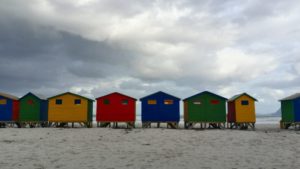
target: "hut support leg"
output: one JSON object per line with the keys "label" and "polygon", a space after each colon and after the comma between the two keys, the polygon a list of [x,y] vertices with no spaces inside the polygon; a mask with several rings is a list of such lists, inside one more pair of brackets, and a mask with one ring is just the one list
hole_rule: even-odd
{"label": "hut support leg", "polygon": [[144,122],[143,124],[142,122],[142,127],[145,128],[151,128],[151,122]]}
{"label": "hut support leg", "polygon": [[128,122],[127,124],[127,128],[132,128],[130,129],[135,128],[134,123],[135,122]]}
{"label": "hut support leg", "polygon": [[250,128],[253,130],[255,130],[255,123],[249,123]]}
{"label": "hut support leg", "polygon": [[98,126],[103,127],[109,127],[107,126],[111,127],[111,123],[109,122],[103,122],[98,124],[100,125]]}
{"label": "hut support leg", "polygon": [[168,129],[170,126],[170,128],[175,129],[177,128],[178,123],[167,123],[167,125]]}
{"label": "hut support leg", "polygon": [[191,128],[191,124],[193,123],[185,122],[184,121],[184,125],[185,129],[190,129]]}

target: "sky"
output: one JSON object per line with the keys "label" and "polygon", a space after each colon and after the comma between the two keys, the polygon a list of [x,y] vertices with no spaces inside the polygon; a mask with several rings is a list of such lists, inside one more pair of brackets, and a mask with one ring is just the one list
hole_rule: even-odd
{"label": "sky", "polygon": [[28,1],[16,0],[0,0],[0,91],[12,94],[20,97],[29,92],[39,93],[49,97],[64,92],[68,91],[94,98],[116,91],[138,98],[148,95],[157,91],[164,91],[183,99],[200,92],[207,90],[227,98],[240,93],[246,92],[258,99],[256,110],[258,114],[265,114],[272,113],[278,110],[280,106],[279,99],[300,91],[300,40],[300,0],[247,0],[243,1],[237,0],[224,1],[214,0],[83,0],[32,0]]}

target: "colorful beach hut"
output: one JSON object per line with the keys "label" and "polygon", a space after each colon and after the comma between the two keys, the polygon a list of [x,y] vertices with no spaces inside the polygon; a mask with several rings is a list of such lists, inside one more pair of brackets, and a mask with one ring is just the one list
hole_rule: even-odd
{"label": "colorful beach hut", "polygon": [[67,92],[48,98],[48,121],[57,125],[61,126],[70,123],[72,123],[72,128],[74,125],[74,123],[81,123],[79,124],[84,125],[87,127],[92,127],[93,109],[93,100],[86,97],[75,94],[70,92]]}
{"label": "colorful beach hut", "polygon": [[226,103],[227,99],[226,98],[210,92],[209,91],[205,91],[203,92],[202,92],[187,98],[183,100],[184,104],[184,116],[185,128],[190,128],[194,127],[197,123],[200,123],[200,127],[202,128],[206,128],[208,123],[208,127],[219,128],[225,127],[226,119]]}
{"label": "colorful beach hut", "polygon": [[14,122],[18,121],[19,115],[19,104],[18,97],[8,94],[0,92],[0,121],[3,125],[3,123]]}
{"label": "colorful beach hut", "polygon": [[256,118],[255,107],[255,102],[258,100],[251,96],[246,93],[242,93],[234,96],[228,100],[228,106],[227,123],[229,128],[234,128],[247,129],[249,125],[253,130],[255,127]]}
{"label": "colorful beach hut", "polygon": [[123,122],[127,123],[127,127],[134,127],[135,120],[136,114],[136,99],[132,97],[116,92],[100,97],[97,98],[96,117],[97,124],[98,128],[99,126],[103,127],[112,124],[110,123],[114,123],[115,127],[118,127],[118,122]]}
{"label": "colorful beach hut", "polygon": [[160,123],[167,123],[167,126],[173,128],[177,128],[180,118],[180,98],[171,95],[160,91],[153,94],[144,97],[140,99],[141,103],[142,110],[141,114],[142,118],[143,127],[151,127],[151,123],[157,123],[158,128],[160,125]]}
{"label": "colorful beach hut", "polygon": [[295,128],[300,125],[300,93],[297,93],[287,97],[280,100],[281,104],[281,109],[282,117],[280,125],[282,129],[283,128],[287,129],[291,126],[295,126]]}
{"label": "colorful beach hut", "polygon": [[19,99],[20,105],[20,110],[19,121],[24,125],[30,124],[30,127],[34,127],[35,125],[40,124],[44,127],[48,120],[48,102],[46,98],[40,95],[34,94],[30,92],[29,93],[25,95]]}

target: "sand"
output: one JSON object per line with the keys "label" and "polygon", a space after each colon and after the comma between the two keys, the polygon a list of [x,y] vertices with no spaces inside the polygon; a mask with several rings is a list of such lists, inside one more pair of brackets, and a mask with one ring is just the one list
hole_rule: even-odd
{"label": "sand", "polygon": [[149,129],[135,129],[131,130],[103,128],[94,128],[90,129],[84,128],[63,129],[57,128],[42,128],[24,129],[8,128],[0,129],[0,169],[20,168],[29,169],[57,168],[61,169],[90,168],[112,169],[127,168],[139,168],[143,169],[152,168],[189,169],[196,168],[200,169],[217,168],[288,168],[300,168],[300,131],[277,129],[278,125],[268,125],[258,125],[256,131],[224,130],[216,130],[212,129],[208,130],[160,129],[153,128]]}

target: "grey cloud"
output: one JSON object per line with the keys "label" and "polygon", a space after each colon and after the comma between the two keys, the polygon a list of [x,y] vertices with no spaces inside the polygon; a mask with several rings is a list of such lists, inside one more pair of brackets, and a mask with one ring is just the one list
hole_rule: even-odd
{"label": "grey cloud", "polygon": [[10,18],[11,20],[0,21],[0,56],[1,60],[0,65],[1,90],[12,91],[17,93],[26,92],[29,90],[36,90],[42,87],[66,89],[75,83],[81,81],[77,78],[101,78],[116,74],[126,74],[125,70],[129,67],[127,62],[133,55],[130,51],[126,51],[122,49],[110,46],[107,42],[103,42],[88,40],[78,35],[66,32],[55,30],[54,28],[31,24],[14,18]]}
{"label": "grey cloud", "polygon": [[[291,75],[298,76],[300,71],[298,67],[300,63],[298,45],[299,34],[298,11],[300,5],[298,1],[219,1],[215,0],[193,1],[182,0],[170,1],[130,1],[114,0],[94,1],[89,4],[78,5],[73,1],[37,1],[30,3],[22,1],[7,0],[0,3],[0,89],[15,94],[22,95],[29,91],[37,91],[46,95],[50,95],[69,90],[75,90],[81,94],[95,97],[115,91],[123,92],[137,98],[159,90],[163,90],[182,98],[189,96],[203,90],[209,90],[229,97],[239,92],[250,92],[267,101],[258,104],[258,113],[270,112],[278,108],[277,97],[300,90],[298,86],[300,79],[281,80]],[[220,51],[228,48],[232,51],[219,56]],[[247,61],[252,59],[266,64],[254,64]],[[238,66],[227,74],[219,69],[229,70],[234,66]],[[276,65],[274,69],[268,70],[268,63]],[[229,55],[238,55],[243,58],[239,60]],[[273,62],[264,61],[265,57],[272,58]],[[181,14],[182,10],[186,10],[187,14]],[[256,76],[251,76],[257,69]],[[220,62],[219,57],[225,57]]]}

